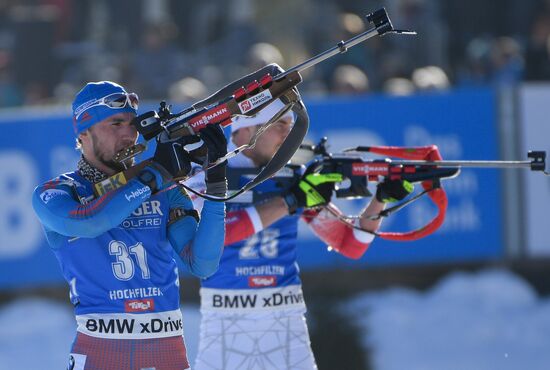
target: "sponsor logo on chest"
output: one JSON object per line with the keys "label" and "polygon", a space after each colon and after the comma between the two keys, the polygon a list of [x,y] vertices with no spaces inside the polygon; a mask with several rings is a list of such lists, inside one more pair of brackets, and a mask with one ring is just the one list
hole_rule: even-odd
{"label": "sponsor logo on chest", "polygon": [[128,194],[125,194],[125,197],[129,203],[132,200],[142,196],[144,194],[149,191],[149,188],[146,186],[143,187],[135,190],[136,191],[132,191]]}
{"label": "sponsor logo on chest", "polygon": [[[300,286],[289,286],[279,288],[245,289],[223,289],[201,288],[201,309],[212,310],[265,310],[293,308],[305,308],[304,298]],[[264,282],[267,283],[269,279]]]}
{"label": "sponsor logo on chest", "polygon": [[[97,337],[112,338],[146,338],[161,337],[177,335],[182,332],[182,320],[180,311],[178,310],[159,313],[125,314],[114,314],[82,315],[77,316],[78,330],[86,334]],[[136,305],[141,307],[141,304]]]}
{"label": "sponsor logo on chest", "polygon": [[145,201],[137,208],[132,213],[127,219],[122,222],[122,227],[127,229],[144,228],[157,228],[161,226],[164,213],[161,206],[161,202],[158,200],[152,200],[150,201]]}
{"label": "sponsor logo on chest", "polygon": [[164,215],[161,208],[161,204],[160,201],[156,200],[151,200],[153,201],[146,201],[141,204],[133,213],[132,211],[132,216],[158,215],[162,216]]}
{"label": "sponsor logo on chest", "polygon": [[52,199],[58,196],[63,195],[67,195],[69,194],[65,191],[56,189],[48,189],[50,190],[46,190],[40,194],[40,199],[46,204]]}
{"label": "sponsor logo on chest", "polygon": [[235,276],[253,276],[278,275],[283,276],[285,273],[285,265],[261,265],[259,266],[239,266],[235,267]]}
{"label": "sponsor logo on chest", "polygon": [[276,286],[277,282],[276,276],[249,276],[248,279],[248,283],[249,287],[256,288],[254,287],[259,287]]}
{"label": "sponsor logo on chest", "polygon": [[125,306],[125,312],[133,313],[136,312],[140,312],[153,311],[154,309],[154,300],[152,299],[146,299],[142,300],[129,300],[124,302]]}
{"label": "sponsor logo on chest", "polygon": [[232,295],[218,294],[214,294],[212,297],[212,302],[211,306],[214,308],[232,308],[236,309],[257,308],[265,308],[291,306],[305,302],[304,301],[302,292],[289,292],[281,293],[277,292],[267,295],[263,295],[253,293]]}

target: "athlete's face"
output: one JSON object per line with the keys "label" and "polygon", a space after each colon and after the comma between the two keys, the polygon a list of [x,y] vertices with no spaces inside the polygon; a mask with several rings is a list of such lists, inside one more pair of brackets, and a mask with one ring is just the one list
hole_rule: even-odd
{"label": "athlete's face", "polygon": [[[273,124],[257,138],[256,144],[254,148],[250,150],[247,154],[257,165],[262,166],[268,163],[285,140],[292,127],[292,119],[288,116],[282,118]],[[257,126],[250,128],[256,132],[260,126]]]}
{"label": "athlete's face", "polygon": [[113,115],[89,128],[81,137],[82,146],[84,155],[89,162],[100,169],[105,171],[105,167],[116,172],[124,169],[123,165],[112,160],[117,152],[136,143],[138,135],[136,128],[130,124],[131,120],[135,117],[135,113],[125,112]]}

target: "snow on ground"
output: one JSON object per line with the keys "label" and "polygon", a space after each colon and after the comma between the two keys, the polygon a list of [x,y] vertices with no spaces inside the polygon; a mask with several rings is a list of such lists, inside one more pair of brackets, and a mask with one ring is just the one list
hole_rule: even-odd
{"label": "snow on ground", "polygon": [[381,370],[455,370],[507,370],[518,369],[541,370],[550,368],[550,299],[539,299],[532,287],[516,275],[503,270],[491,270],[473,274],[459,273],[452,274],[441,280],[435,287],[424,293],[411,290],[396,288],[376,293],[364,294],[354,299],[347,307],[347,312],[355,316],[360,327],[364,329],[364,345],[373,349],[372,358],[374,369]]}
{"label": "snow on ground", "polygon": [[[520,369],[539,370],[550,368],[550,299],[540,299],[530,286],[519,277],[504,270],[489,270],[476,273],[455,273],[446,277],[430,290],[423,292],[400,288],[394,288],[378,292],[358,295],[344,306],[345,312],[353,317],[364,332],[363,345],[370,350],[375,370],[496,370]],[[0,370],[57,370],[65,367],[69,348],[73,339],[75,326],[71,309],[66,305],[42,299],[22,299],[0,307]],[[183,306],[185,335],[190,361],[194,359],[197,349],[199,317],[198,306]]]}

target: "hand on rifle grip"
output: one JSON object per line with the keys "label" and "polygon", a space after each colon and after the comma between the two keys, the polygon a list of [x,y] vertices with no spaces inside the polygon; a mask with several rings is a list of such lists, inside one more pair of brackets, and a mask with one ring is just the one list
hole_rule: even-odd
{"label": "hand on rifle grip", "polygon": [[169,138],[166,132],[164,132],[157,136],[156,149],[153,158],[152,158],[154,162],[162,167],[165,171],[164,177],[169,177],[167,180],[187,175],[191,169],[190,157],[188,152],[183,148],[188,144],[199,141],[197,137],[193,136],[184,136],[173,139]]}
{"label": "hand on rifle grip", "polygon": [[[227,154],[227,141],[222,128],[216,124],[211,124],[202,129],[199,134],[207,149],[206,162],[207,165],[215,162]],[[225,161],[212,168],[207,170],[205,178],[207,186],[207,193],[213,195],[224,195],[227,191],[226,169],[227,161]]]}
{"label": "hand on rifle grip", "polygon": [[317,173],[310,171],[311,165],[303,176],[295,183],[283,197],[291,214],[295,213],[298,208],[312,208],[325,205],[330,202],[335,187],[335,183],[343,180],[342,175],[337,173]]}
{"label": "hand on rifle grip", "polygon": [[406,180],[389,180],[387,177],[384,181],[378,184],[376,194],[375,196],[377,201],[384,203],[396,202],[402,200],[411,193],[414,189],[414,185]]}

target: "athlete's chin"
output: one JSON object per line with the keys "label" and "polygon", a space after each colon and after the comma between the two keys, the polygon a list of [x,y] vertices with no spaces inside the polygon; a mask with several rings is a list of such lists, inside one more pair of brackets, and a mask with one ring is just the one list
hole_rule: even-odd
{"label": "athlete's chin", "polygon": [[265,166],[269,163],[273,156],[273,154],[271,155],[265,155],[263,156],[258,160],[260,167],[264,167]]}
{"label": "athlete's chin", "polygon": [[[108,160],[102,158],[101,162],[106,166],[115,172],[119,172],[125,170],[126,168],[124,164],[116,161],[112,158]],[[126,166],[130,166],[128,164],[129,161],[127,161],[125,162]]]}
{"label": "athlete's chin", "polygon": [[276,144],[273,148],[272,152],[271,157],[273,157],[275,153],[279,150],[283,143],[283,141],[279,142],[281,143]]}
{"label": "athlete's chin", "polygon": [[111,162],[110,164],[109,162],[109,167],[116,172],[119,172],[124,170],[125,168],[123,164],[118,162]]}

